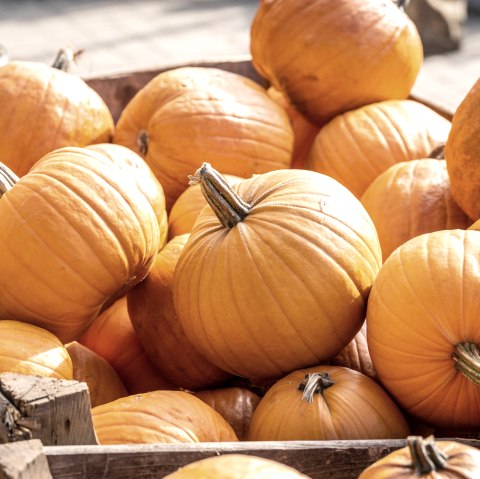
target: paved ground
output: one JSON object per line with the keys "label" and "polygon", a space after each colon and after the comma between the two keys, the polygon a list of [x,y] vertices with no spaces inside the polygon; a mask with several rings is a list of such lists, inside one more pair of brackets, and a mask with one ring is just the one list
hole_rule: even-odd
{"label": "paved ground", "polygon": [[[6,46],[12,59],[30,60],[51,62],[58,48],[69,44],[86,50],[76,71],[86,77],[143,69],[148,69],[203,59],[249,54],[249,29],[258,5],[259,0],[16,0],[0,0],[0,42]],[[472,14],[464,28],[464,38],[461,51],[426,58],[423,68],[414,89],[414,93],[432,103],[445,106],[453,110],[480,75],[480,14]]]}

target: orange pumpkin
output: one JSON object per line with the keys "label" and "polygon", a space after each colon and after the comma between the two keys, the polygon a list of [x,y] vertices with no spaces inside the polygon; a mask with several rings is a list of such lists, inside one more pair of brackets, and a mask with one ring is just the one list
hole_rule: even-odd
{"label": "orange pumpkin", "polygon": [[57,335],[62,342],[73,341],[84,332],[110,298],[128,289],[145,277],[152,265],[158,250],[159,240],[159,227],[151,205],[120,169],[116,169],[100,154],[89,149],[72,147],[56,150],[39,160],[28,174],[19,179],[2,167],[0,172],[0,253],[3,273],[0,277],[0,318],[17,319],[41,326]]}
{"label": "orange pumpkin", "polygon": [[67,146],[76,146],[83,147],[92,143],[109,142],[113,136],[114,126],[112,115],[101,97],[79,77],[38,62],[12,61],[0,68],[0,139],[1,161],[19,176],[25,175],[36,161],[53,150]]}
{"label": "orange pumpkin", "polygon": [[480,372],[479,351],[480,339],[478,291],[480,284],[480,231],[445,230],[424,234],[408,241],[395,250],[382,267],[374,283],[369,299],[367,313],[367,339],[371,357],[380,381],[404,409],[415,418],[435,427],[459,431],[480,428],[480,395],[479,382]]}
{"label": "orange pumpkin", "polygon": [[251,26],[250,43],[253,65],[275,87],[286,94],[298,109],[312,121],[318,124],[348,110],[382,100],[407,98],[417,76],[423,60],[422,44],[415,25],[393,2],[381,0],[281,0],[261,0]]}
{"label": "orange pumpkin", "polygon": [[413,100],[393,100],[371,104],[339,115],[319,130],[311,149],[307,164],[308,168],[328,175],[336,179],[359,198],[375,178],[394,164],[415,159],[426,158],[433,148],[439,143],[446,140],[450,127],[450,122],[428,107]]}
{"label": "orange pumpkin", "polygon": [[66,349],[57,337],[45,329],[27,323],[11,320],[0,320],[0,372],[9,372],[62,379],[73,379],[73,368],[71,359]]}
{"label": "orange pumpkin", "polygon": [[114,142],[129,147],[143,156],[163,186],[166,196],[167,212],[188,185],[188,175],[207,160],[224,173],[244,177],[280,168],[287,168],[290,164],[293,145],[293,133],[287,116],[283,109],[268,97],[264,88],[243,76],[214,68],[196,67],[184,67],[161,73],[136,94],[123,110],[116,127]]}
{"label": "orange pumpkin", "polygon": [[73,364],[73,379],[82,382],[86,382],[89,389],[91,406],[94,407],[117,399],[129,395],[122,381],[112,366],[103,358],[78,342],[74,341],[65,345]]}
{"label": "orange pumpkin", "polygon": [[171,239],[158,255],[154,265],[147,278],[138,285],[127,294],[128,313],[139,339],[151,361],[163,377],[172,383],[186,389],[195,390],[202,389],[220,383],[231,376],[213,364],[187,339],[175,312],[171,288],[175,267],[188,239],[189,235],[185,234]]}
{"label": "orange pumpkin", "polygon": [[234,431],[222,416],[202,401],[191,394],[181,391],[154,391],[144,394],[125,397],[92,409],[93,424],[100,445],[117,444],[168,443],[187,443],[210,442],[237,441]]}
{"label": "orange pumpkin", "polygon": [[445,146],[445,154],[453,198],[467,215],[474,221],[480,219],[480,206],[478,200],[478,196],[480,188],[479,155],[478,139],[480,135],[480,118],[478,114],[480,106],[480,80],[478,80],[464,98],[453,116],[451,130]]}
{"label": "orange pumpkin", "polygon": [[444,160],[432,159],[420,159],[407,162],[402,162],[390,167],[373,181],[362,196],[361,201],[372,219],[378,233],[384,260],[388,257],[396,248],[410,239],[421,234],[440,230],[453,229],[465,229],[471,224],[471,220],[458,206],[452,198],[446,163]]}
{"label": "orange pumpkin", "polygon": [[196,173],[211,208],[203,208],[175,269],[173,287],[175,307],[187,337],[209,359],[220,368],[239,376],[255,378],[276,378],[296,368],[326,361],[339,352],[355,335],[363,323],[367,296],[381,263],[380,247],[373,223],[359,201],[336,181],[324,175],[304,170],[279,170],[255,176],[230,187],[210,165],[206,164]]}
{"label": "orange pumpkin", "polygon": [[140,393],[162,389],[175,389],[175,386],[165,379],[149,360],[132,326],[128,312],[126,296],[118,300],[95,319],[87,331],[80,337],[78,341],[108,361],[118,373],[130,394]]}
{"label": "orange pumpkin", "polygon": [[480,476],[480,452],[477,448],[466,445],[456,441],[435,441],[433,435],[424,439],[420,436],[408,436],[406,447],[396,450],[372,464],[361,473],[358,479],[379,479],[394,478],[415,479],[421,478],[450,479],[474,479]]}
{"label": "orange pumpkin", "polygon": [[252,416],[248,439],[264,441],[312,440],[379,439],[389,439],[405,437],[409,432],[407,422],[398,408],[381,386],[363,374],[347,368],[336,366],[319,366],[312,368],[294,371],[274,384],[261,400]]}
{"label": "orange pumpkin", "polygon": [[221,388],[199,391],[193,394],[214,409],[224,417],[234,430],[239,440],[246,440],[252,416],[254,411],[261,399],[258,395],[246,388],[234,387],[226,387]]}

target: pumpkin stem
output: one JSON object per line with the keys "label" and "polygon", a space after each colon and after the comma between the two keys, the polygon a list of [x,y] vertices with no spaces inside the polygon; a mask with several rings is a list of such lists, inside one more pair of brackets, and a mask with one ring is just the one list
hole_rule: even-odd
{"label": "pumpkin stem", "polygon": [[400,9],[404,11],[407,8],[410,1],[411,0],[396,0],[397,5]]}
{"label": "pumpkin stem", "polygon": [[440,143],[432,150],[428,156],[428,158],[439,159],[445,160],[445,143]]}
{"label": "pumpkin stem", "polygon": [[422,476],[427,474],[444,468],[447,462],[447,457],[439,450],[435,446],[434,437],[430,436],[424,440],[421,436],[407,436],[407,445],[409,449],[412,460],[412,465],[417,475]]}
{"label": "pumpkin stem", "polygon": [[14,173],[4,164],[0,163],[0,197],[13,187],[18,181],[19,177]]}
{"label": "pumpkin stem", "polygon": [[298,389],[303,391],[302,399],[309,403],[313,403],[313,394],[316,393],[322,394],[324,390],[334,385],[334,381],[330,378],[327,372],[321,373],[310,373],[306,375],[303,381],[299,384]]}
{"label": "pumpkin stem", "polygon": [[137,146],[141,155],[144,157],[147,154],[149,145],[149,136],[147,131],[143,129],[139,132],[139,133],[137,137]]}
{"label": "pumpkin stem", "polygon": [[56,57],[52,65],[52,67],[66,72],[70,72],[72,65],[76,62],[77,58],[85,51],[83,49],[75,50],[69,47],[65,48],[61,48],[58,52]]}
{"label": "pumpkin stem", "polygon": [[200,183],[203,195],[224,227],[231,228],[244,219],[250,212],[251,206],[242,200],[239,195],[235,192],[221,175],[208,163],[203,163],[193,176],[189,176],[189,184],[196,184]]}
{"label": "pumpkin stem", "polygon": [[476,344],[472,343],[458,343],[455,347],[452,357],[456,363],[455,368],[474,384],[480,384],[480,351]]}

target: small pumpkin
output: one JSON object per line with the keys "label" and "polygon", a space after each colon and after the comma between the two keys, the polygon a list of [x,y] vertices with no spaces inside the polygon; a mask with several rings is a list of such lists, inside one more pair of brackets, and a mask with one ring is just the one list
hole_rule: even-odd
{"label": "small pumpkin", "polygon": [[362,196],[361,201],[372,219],[378,233],[384,260],[391,254],[393,250],[410,239],[421,234],[440,230],[453,229],[465,229],[471,225],[471,221],[455,202],[451,194],[446,162],[438,159],[420,159],[407,162],[400,162],[390,167],[373,181]]}
{"label": "small pumpkin", "polygon": [[127,303],[128,311],[132,324],[145,351],[153,364],[162,376],[172,383],[186,389],[197,390],[218,384],[232,376],[209,361],[188,339],[185,334],[174,308],[172,290],[172,284],[175,267],[188,239],[189,234],[174,237],[159,253],[152,268],[146,279],[139,284],[127,294]]}
{"label": "small pumpkin", "polygon": [[480,232],[455,229],[423,234],[408,241],[395,250],[384,263],[375,281],[369,298],[367,312],[367,338],[370,354],[379,379],[402,408],[413,417],[435,428],[465,431],[480,428],[480,390],[478,385],[480,376],[480,333],[478,307],[478,290],[480,286]]}
{"label": "small pumpkin", "polygon": [[154,391],[147,393],[125,397],[109,403],[98,406],[92,409],[93,425],[100,445],[117,444],[168,443],[188,443],[211,442],[238,441],[233,430],[223,417],[212,408],[191,394],[181,391]]}
{"label": "small pumpkin", "polygon": [[[359,201],[336,181],[324,175],[304,170],[278,170],[255,176],[230,187],[210,165],[206,164],[196,173],[211,208],[203,208],[174,271],[173,290],[175,308],[187,337],[204,355],[220,368],[236,375],[251,378],[273,378],[281,376],[293,369],[326,361],[339,352],[355,335],[363,323],[367,296],[381,263],[378,237],[370,218]],[[291,300],[301,297],[301,302]]]}
{"label": "small pumpkin", "polygon": [[103,358],[78,342],[74,341],[65,345],[73,364],[73,379],[78,381],[87,383],[89,390],[91,406],[94,407],[117,399],[129,395],[123,383],[113,367]]}
{"label": "small pumpkin", "polygon": [[430,108],[413,100],[390,100],[367,105],[337,116],[320,129],[313,143],[307,163],[307,168],[326,174],[336,179],[359,198],[376,178],[391,166],[397,163],[427,157],[434,147],[447,139],[450,127],[450,122]]}
{"label": "small pumpkin", "polygon": [[123,296],[96,318],[85,333],[80,337],[78,341],[108,361],[118,373],[130,394],[140,393],[163,389],[177,389],[168,380],[164,378],[151,362],[145,352],[131,322],[128,312],[126,296]]}
{"label": "small pumpkin", "polygon": [[295,469],[273,460],[246,454],[235,454],[229,453],[215,456],[195,461],[166,476],[165,479],[196,479],[200,478],[233,479],[270,479],[274,478],[279,479],[307,479],[309,478]]}
{"label": "small pumpkin", "polygon": [[44,329],[27,323],[11,320],[0,320],[0,372],[10,372],[28,375],[35,375],[60,379],[73,379],[73,368],[71,359],[67,350],[61,342],[55,335]]}
{"label": "small pumpkin", "polygon": [[423,60],[423,52],[421,40],[415,25],[393,1],[377,0],[267,0],[261,0],[250,29],[250,46],[253,65],[273,86],[287,95],[296,107],[312,121],[319,125],[345,111],[382,100],[407,98],[418,74]]}
{"label": "small pumpkin", "polygon": [[406,447],[396,450],[371,465],[362,472],[358,479],[382,479],[397,478],[412,479],[425,478],[446,479],[475,479],[480,476],[480,450],[456,441],[435,441],[434,437],[430,436],[425,439],[420,436],[408,436]]}
{"label": "small pumpkin", "polygon": [[373,380],[358,372],[348,368],[337,366],[319,366],[312,368],[296,370],[278,381],[269,389],[256,408],[252,417],[248,436],[249,440],[260,441],[372,439],[391,439],[405,437],[409,432],[406,420],[396,405],[383,388]]}
{"label": "small pumpkin", "polygon": [[153,263],[159,247],[159,227],[151,205],[122,170],[113,168],[110,161],[91,149],[70,147],[55,150],[38,161],[28,174],[19,179],[4,166],[0,167],[0,259],[3,273],[0,277],[0,317],[25,321],[43,327],[57,335],[62,342],[69,342],[78,338],[87,328],[110,298],[132,287],[146,276]]}

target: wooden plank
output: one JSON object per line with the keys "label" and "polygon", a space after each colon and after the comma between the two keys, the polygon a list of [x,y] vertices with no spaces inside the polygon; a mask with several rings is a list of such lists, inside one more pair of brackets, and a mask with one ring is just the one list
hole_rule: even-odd
{"label": "wooden plank", "polygon": [[47,460],[43,452],[43,446],[40,440],[30,440],[0,445],[0,479],[52,479]]}
{"label": "wooden plank", "polygon": [[[271,459],[292,466],[313,479],[356,479],[362,470],[372,463],[406,444],[406,440],[371,440],[367,441],[289,441],[183,444],[170,444],[64,447],[44,447],[52,475],[56,479],[94,479],[107,478],[124,479],[133,477],[138,478],[162,478],[182,466],[201,459],[219,454],[236,453],[248,454]],[[458,439],[459,441],[480,449],[480,440]]]}
{"label": "wooden plank", "polygon": [[[92,422],[89,393],[87,383],[34,376],[30,376],[12,373],[2,373],[0,377],[0,392],[3,396],[3,403],[0,397],[0,407],[4,408],[3,417],[0,408],[0,423],[4,423],[0,428],[0,439],[11,441],[30,438],[41,440],[44,445],[97,444]],[[6,402],[10,402],[10,408]]]}

